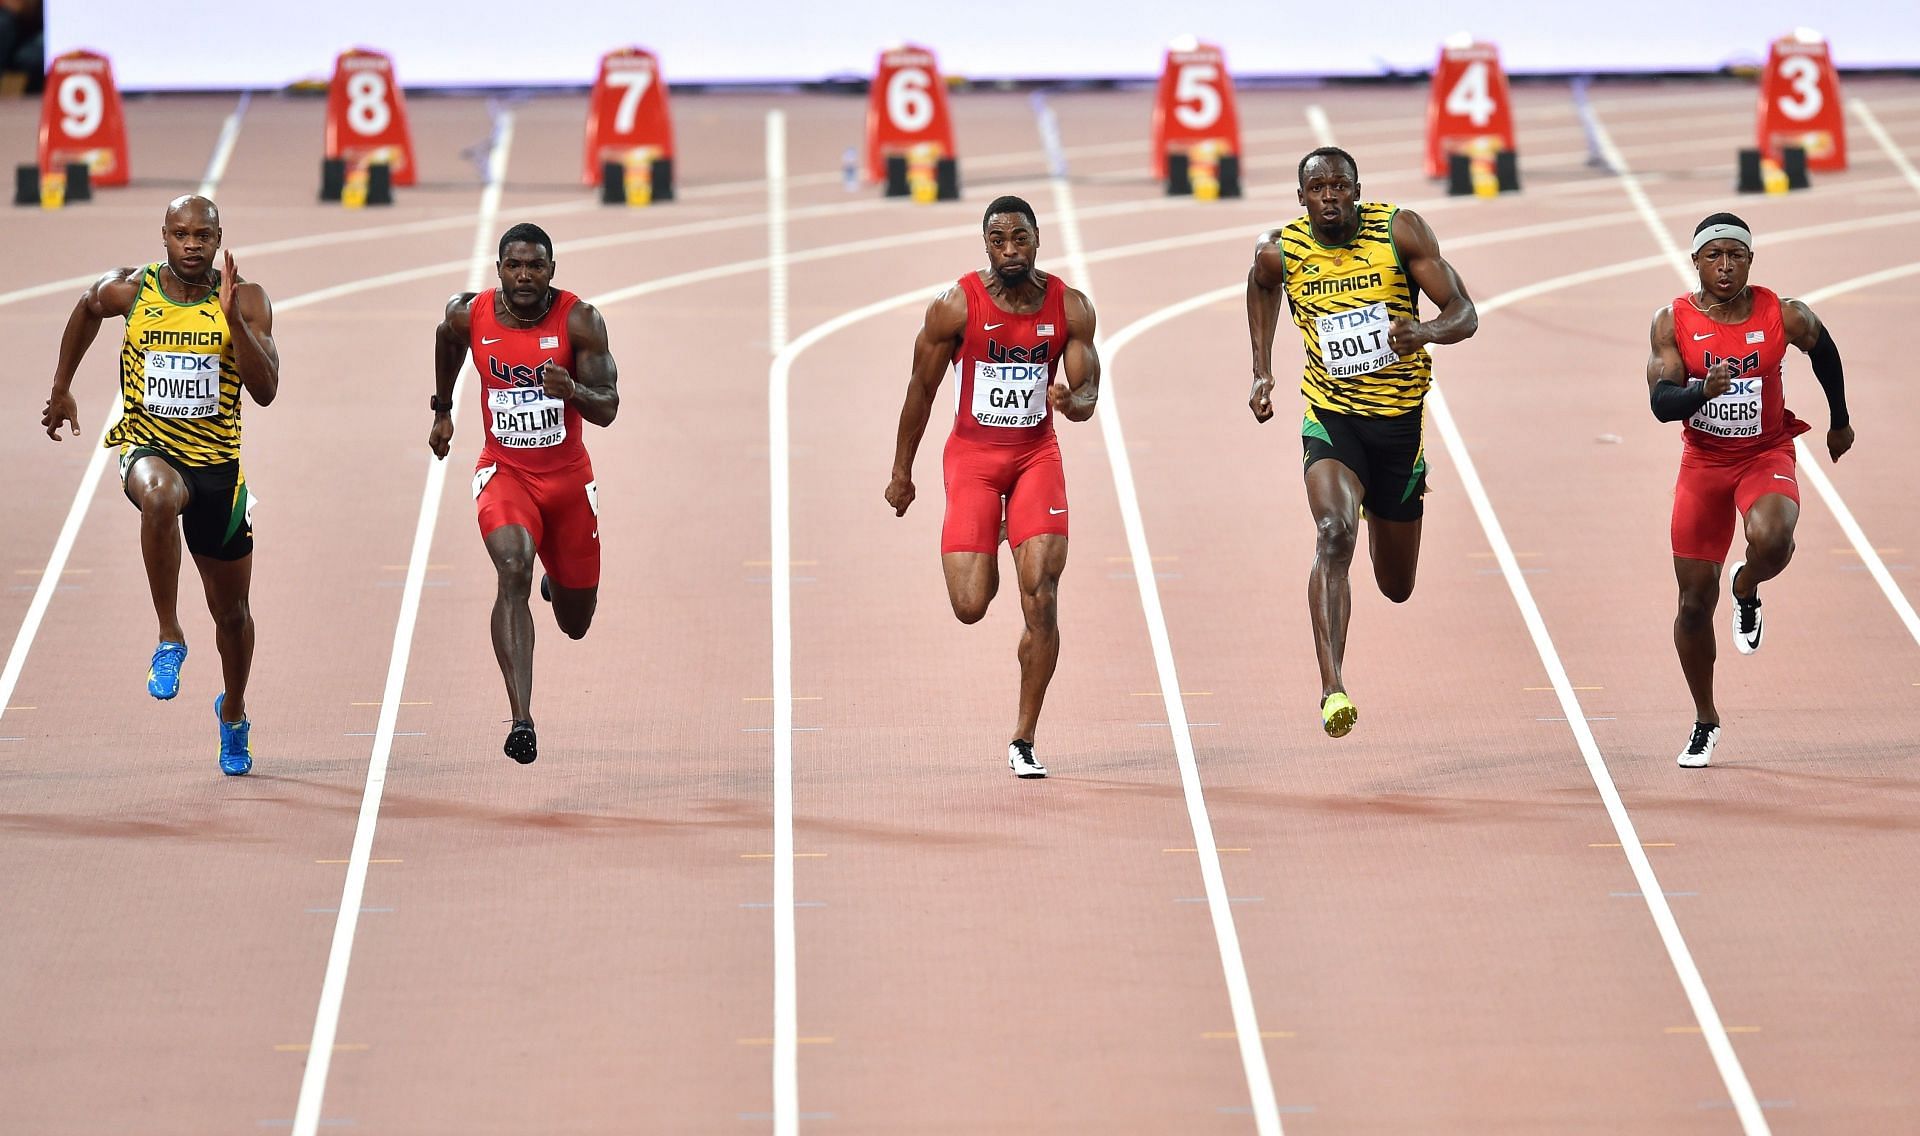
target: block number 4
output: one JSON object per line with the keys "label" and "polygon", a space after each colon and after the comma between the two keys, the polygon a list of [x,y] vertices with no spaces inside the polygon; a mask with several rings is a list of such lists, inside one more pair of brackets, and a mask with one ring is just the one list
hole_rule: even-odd
{"label": "block number 4", "polygon": [[1467,119],[1475,129],[1483,128],[1490,122],[1497,108],[1490,89],[1488,64],[1483,60],[1476,60],[1469,63],[1446,97],[1444,107],[1448,114]]}

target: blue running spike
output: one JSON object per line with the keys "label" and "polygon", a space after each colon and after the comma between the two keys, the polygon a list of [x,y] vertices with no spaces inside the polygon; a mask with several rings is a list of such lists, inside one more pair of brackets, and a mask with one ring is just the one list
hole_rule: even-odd
{"label": "blue running spike", "polygon": [[229,776],[240,776],[248,773],[252,766],[250,743],[250,721],[244,718],[238,723],[227,723],[222,716],[223,693],[216,697],[214,707],[220,730],[220,767],[223,773]]}
{"label": "blue running spike", "polygon": [[161,641],[154,650],[147,679],[147,688],[151,696],[159,700],[170,700],[178,694],[180,671],[188,652],[187,646],[183,643]]}

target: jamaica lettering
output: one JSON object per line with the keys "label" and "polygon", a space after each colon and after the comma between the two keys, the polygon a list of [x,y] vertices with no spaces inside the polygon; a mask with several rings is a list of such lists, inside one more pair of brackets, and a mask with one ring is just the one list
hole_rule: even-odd
{"label": "jamaica lettering", "polygon": [[161,347],[203,347],[224,348],[225,332],[215,330],[196,331],[148,329],[141,332],[137,346],[142,348]]}
{"label": "jamaica lettering", "polygon": [[1323,279],[1307,281],[1302,287],[1303,298],[1309,299],[1321,296],[1332,295],[1372,288],[1382,287],[1382,275],[1378,272],[1372,272],[1367,274],[1332,280]]}

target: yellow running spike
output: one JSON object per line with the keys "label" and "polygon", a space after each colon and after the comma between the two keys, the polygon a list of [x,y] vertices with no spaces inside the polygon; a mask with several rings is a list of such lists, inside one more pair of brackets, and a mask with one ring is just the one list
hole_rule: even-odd
{"label": "yellow running spike", "polygon": [[1349,733],[1357,722],[1357,709],[1346,693],[1337,691],[1324,698],[1321,710],[1324,728],[1328,736],[1336,738],[1342,737]]}

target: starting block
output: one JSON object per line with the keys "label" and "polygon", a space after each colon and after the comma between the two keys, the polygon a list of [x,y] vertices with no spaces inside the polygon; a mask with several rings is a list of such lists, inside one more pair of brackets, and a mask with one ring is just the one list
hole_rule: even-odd
{"label": "starting block", "polygon": [[1767,157],[1777,156],[1784,168],[1788,147],[1800,147],[1806,168],[1824,171],[1844,171],[1847,167],[1845,117],[1839,82],[1826,40],[1816,32],[1804,28],[1771,42],[1766,68],[1761,79],[1757,120],[1757,146]]}
{"label": "starting block", "polygon": [[38,164],[42,184],[55,180],[55,175],[66,174],[68,185],[66,200],[85,200],[74,195],[71,169],[77,164],[87,168],[90,186],[125,186],[129,179],[128,148],[121,100],[108,57],[91,51],[73,51],[55,58],[48,68],[39,125]]}
{"label": "starting block", "polygon": [[[1452,154],[1496,162],[1499,154],[1517,151],[1508,84],[1495,44],[1478,42],[1464,34],[1450,38],[1443,46],[1432,77],[1427,118],[1426,176],[1433,178],[1448,177],[1452,189]],[[1497,169],[1491,170],[1496,188],[1489,192],[1518,191],[1517,166],[1503,182]]]}
{"label": "starting block", "polygon": [[670,157],[656,156],[648,147],[630,152],[619,160],[605,160],[601,163],[599,181],[602,204],[615,205],[642,206],[674,199],[673,176],[673,161]]}
{"label": "starting block", "polygon": [[1810,188],[1808,155],[1805,148],[1788,146],[1781,149],[1778,163],[1757,148],[1744,148],[1739,151],[1736,190],[1742,193],[1782,194],[1790,191]]}
{"label": "starting block", "polygon": [[1168,45],[1152,118],[1153,173],[1164,181],[1168,196],[1190,195],[1202,200],[1240,197],[1240,131],[1232,81],[1219,47],[1184,37]]}
{"label": "starting block", "polygon": [[1178,152],[1165,154],[1166,190],[1168,196],[1192,196],[1200,200],[1241,197],[1240,158],[1235,154],[1214,155],[1201,149],[1182,153]]}
{"label": "starting block", "polygon": [[[604,54],[590,97],[586,124],[583,184],[601,186],[603,204],[643,205],[673,200],[673,135],[668,92],[657,55],[640,47],[627,47]],[[621,173],[610,181],[608,169],[620,166]]]}
{"label": "starting block", "polygon": [[1450,196],[1467,196],[1492,197],[1504,192],[1518,192],[1520,188],[1516,152],[1503,149],[1490,153],[1455,152],[1448,155],[1448,192]]}
{"label": "starting block", "polygon": [[960,195],[956,160],[949,156],[938,156],[937,147],[921,146],[904,153],[887,154],[885,160],[884,195],[888,197],[909,197],[918,202],[958,200]]}
{"label": "starting block", "polygon": [[91,200],[92,173],[90,165],[73,161],[60,170],[43,172],[38,165],[24,164],[16,167],[16,190],[14,201],[15,206],[38,206],[44,209],[57,209],[71,203],[83,203]]}
{"label": "starting block", "polygon": [[[415,185],[415,163],[403,94],[394,80],[393,62],[385,53],[363,49],[353,49],[339,54],[329,89],[325,125],[325,145],[320,196],[322,201],[337,201],[349,207],[392,203],[392,187]],[[382,168],[377,186],[372,170]]]}
{"label": "starting block", "polygon": [[946,89],[932,50],[912,45],[904,45],[881,53],[870,90],[866,129],[866,178],[883,185],[887,197],[909,197],[918,202],[959,199],[959,175]]}

